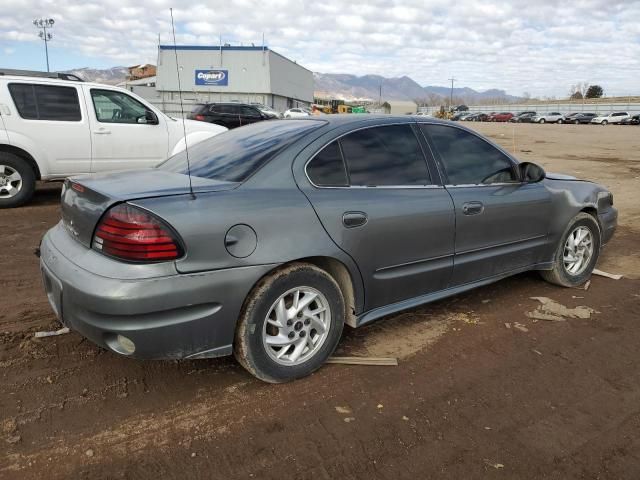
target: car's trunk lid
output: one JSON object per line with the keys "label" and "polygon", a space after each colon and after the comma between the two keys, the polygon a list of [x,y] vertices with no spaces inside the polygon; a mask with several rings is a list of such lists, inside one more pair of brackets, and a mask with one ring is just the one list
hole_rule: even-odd
{"label": "car's trunk lid", "polygon": [[[63,224],[72,237],[84,245],[90,247],[95,228],[100,218],[108,208],[118,203],[145,198],[190,194],[189,177],[183,174],[154,169],[144,169],[70,178],[66,180],[61,199]],[[197,177],[191,177],[194,193],[228,190],[236,187],[238,183],[224,182]]]}

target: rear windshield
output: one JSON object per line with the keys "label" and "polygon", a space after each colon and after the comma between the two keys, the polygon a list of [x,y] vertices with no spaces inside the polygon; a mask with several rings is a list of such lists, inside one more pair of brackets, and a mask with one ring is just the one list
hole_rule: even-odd
{"label": "rear windshield", "polygon": [[[313,120],[270,120],[242,127],[222,133],[189,147],[188,151],[192,176],[231,182],[242,182],[265,164],[279,152],[311,131],[322,126],[324,122]],[[182,151],[156,167],[162,170],[184,174],[188,174],[186,152]]]}

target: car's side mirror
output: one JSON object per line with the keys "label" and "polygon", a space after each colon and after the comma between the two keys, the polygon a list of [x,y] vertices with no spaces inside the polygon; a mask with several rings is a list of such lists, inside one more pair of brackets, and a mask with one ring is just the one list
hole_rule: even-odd
{"label": "car's side mirror", "polygon": [[138,117],[137,122],[139,124],[158,125],[159,121],[157,116],[154,112],[150,110],[146,110],[145,115],[140,117]]}
{"label": "car's side mirror", "polygon": [[518,168],[521,181],[525,183],[536,183],[541,181],[545,178],[546,174],[543,168],[535,163],[529,162],[523,162],[518,165]]}

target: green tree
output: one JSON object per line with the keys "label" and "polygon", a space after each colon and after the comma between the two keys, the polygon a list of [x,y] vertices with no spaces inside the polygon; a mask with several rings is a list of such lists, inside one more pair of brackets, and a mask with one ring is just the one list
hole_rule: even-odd
{"label": "green tree", "polygon": [[603,96],[604,92],[602,87],[598,85],[590,85],[588,89],[585,96],[587,98],[600,98]]}

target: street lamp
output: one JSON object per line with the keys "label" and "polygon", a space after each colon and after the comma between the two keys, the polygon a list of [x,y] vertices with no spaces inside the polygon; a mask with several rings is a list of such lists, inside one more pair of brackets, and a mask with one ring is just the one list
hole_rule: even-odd
{"label": "street lamp", "polygon": [[47,29],[51,29],[55,23],[52,18],[42,18],[33,20],[33,24],[40,30],[38,36],[44,41],[45,47],[45,51],[47,68],[47,72],[51,71],[49,68],[48,49],[48,43],[53,37],[51,33],[47,32]]}

